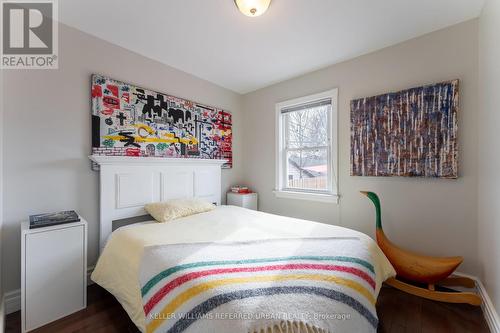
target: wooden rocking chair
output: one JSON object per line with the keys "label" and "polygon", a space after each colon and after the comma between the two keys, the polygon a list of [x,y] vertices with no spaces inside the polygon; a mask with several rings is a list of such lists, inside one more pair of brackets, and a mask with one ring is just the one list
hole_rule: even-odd
{"label": "wooden rocking chair", "polygon": [[472,279],[465,277],[449,276],[463,261],[463,257],[434,257],[421,255],[401,248],[392,243],[385,235],[382,226],[380,201],[378,197],[375,193],[362,191],[374,204],[376,209],[376,238],[378,244],[395,269],[397,274],[396,278],[391,278],[385,281],[388,285],[410,294],[436,301],[452,303],[466,303],[477,306],[481,304],[481,299],[476,293],[472,292],[455,291],[446,287],[458,286],[468,288],[475,288],[475,283]]}

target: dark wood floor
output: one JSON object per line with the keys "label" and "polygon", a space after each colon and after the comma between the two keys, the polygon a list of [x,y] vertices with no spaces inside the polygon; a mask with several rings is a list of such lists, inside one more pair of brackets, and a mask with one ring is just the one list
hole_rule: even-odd
{"label": "dark wood floor", "polygon": [[[377,311],[379,318],[379,325],[378,332],[389,333],[410,333],[417,332],[428,333],[467,332],[476,333],[489,332],[481,308],[467,305],[448,304],[430,301],[406,294],[390,287],[383,287],[377,303]],[[40,333],[68,332],[139,332],[118,302],[108,293],[97,285],[93,285],[88,288],[88,305],[86,309],[45,326],[33,332]],[[16,333],[21,331],[20,311],[6,316],[6,333]]]}
{"label": "dark wood floor", "polygon": [[473,333],[486,333],[490,332],[481,309],[482,308],[464,304],[451,304],[432,301],[407,294],[393,288],[383,286],[377,302],[377,311],[379,318],[379,323],[378,332],[389,333],[419,332],[426,333],[468,332]]}

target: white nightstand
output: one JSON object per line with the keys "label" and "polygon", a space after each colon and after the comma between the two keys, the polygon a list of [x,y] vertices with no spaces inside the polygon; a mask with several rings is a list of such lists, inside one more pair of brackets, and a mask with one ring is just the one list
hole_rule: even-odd
{"label": "white nightstand", "polygon": [[33,229],[29,229],[29,223],[24,221],[21,225],[21,252],[22,256],[21,277],[21,310],[22,332],[27,332],[82,309],[86,308],[86,296],[87,278],[86,274],[87,256],[87,222],[80,217],[81,221],[53,226]]}
{"label": "white nightstand", "polygon": [[228,192],[227,194],[226,201],[227,205],[232,205],[250,209],[255,210],[259,209],[258,208],[258,197],[257,193],[240,193]]}

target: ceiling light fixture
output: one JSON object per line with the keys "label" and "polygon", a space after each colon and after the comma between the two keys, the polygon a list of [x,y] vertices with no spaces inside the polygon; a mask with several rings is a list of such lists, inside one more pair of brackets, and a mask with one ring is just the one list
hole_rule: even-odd
{"label": "ceiling light fixture", "polygon": [[270,4],[271,0],[234,0],[234,2],[240,11],[242,13],[247,16],[252,17],[254,17],[259,16],[265,13],[268,8]]}

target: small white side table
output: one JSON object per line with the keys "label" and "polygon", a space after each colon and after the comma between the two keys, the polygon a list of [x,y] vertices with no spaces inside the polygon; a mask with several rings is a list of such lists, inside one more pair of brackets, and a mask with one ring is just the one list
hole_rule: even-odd
{"label": "small white side table", "polygon": [[82,309],[86,308],[87,268],[87,222],[80,217],[81,221],[53,226],[31,229],[28,222],[22,222],[21,227],[21,251],[22,255],[21,270],[21,320],[22,332],[30,331]]}
{"label": "small white side table", "polygon": [[255,210],[259,209],[258,208],[258,194],[256,193],[240,193],[228,192],[227,194],[226,201],[227,205],[232,205],[250,209]]}

